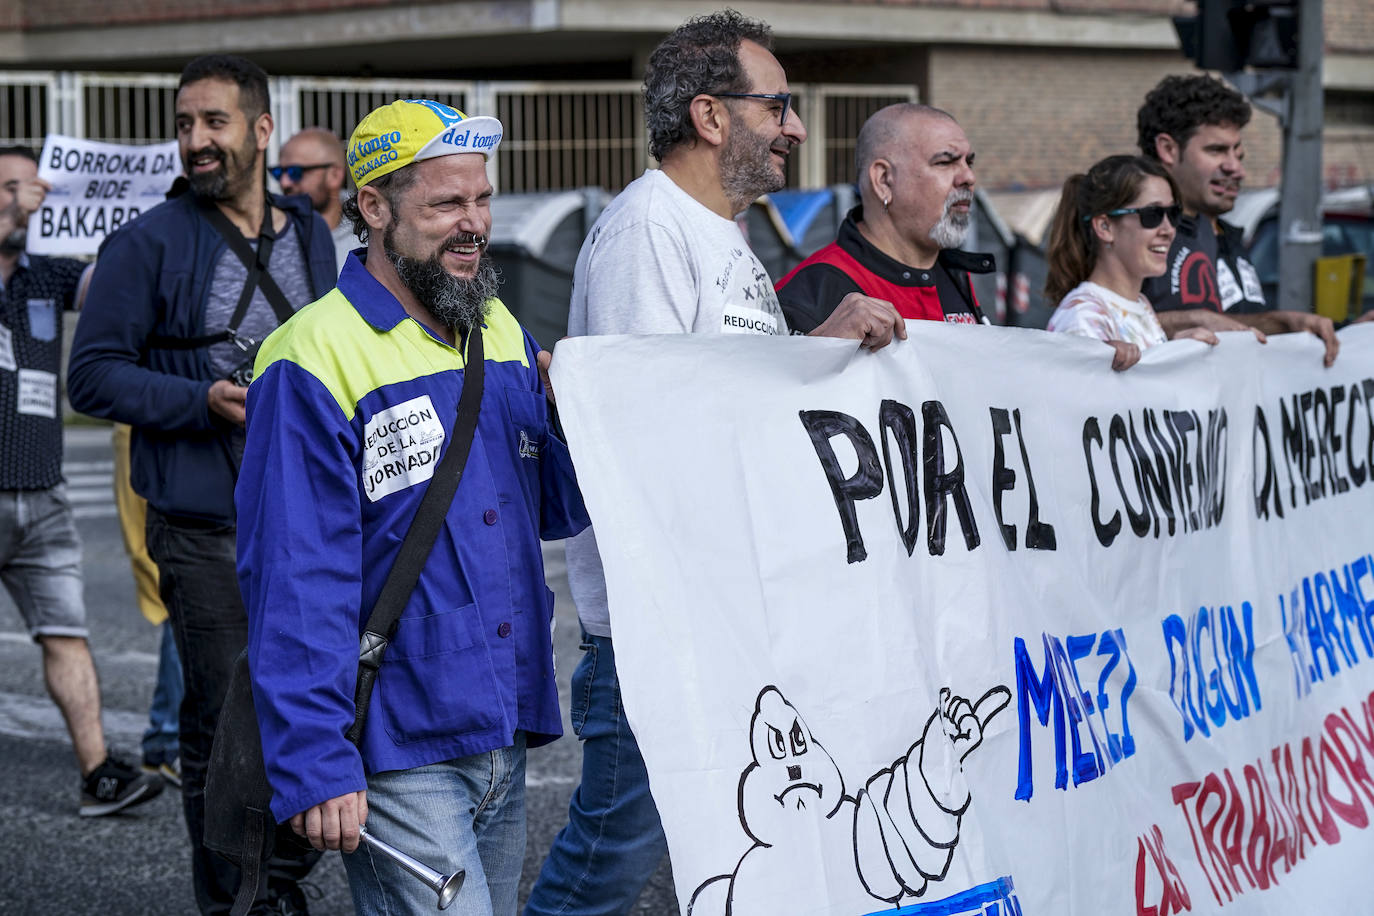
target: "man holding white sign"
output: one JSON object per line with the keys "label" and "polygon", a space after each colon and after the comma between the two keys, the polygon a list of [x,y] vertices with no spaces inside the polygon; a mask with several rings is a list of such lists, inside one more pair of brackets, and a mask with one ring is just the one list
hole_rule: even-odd
{"label": "man holding white sign", "polygon": [[42,647],[45,682],[66,723],[83,779],[80,813],[84,816],[104,815],[149,800],[161,792],[163,782],[107,754],[101,720],[101,701],[96,671],[87,642],[80,545],[62,478],[62,431],[57,380],[60,363],[62,310],[77,307],[84,266],[80,261],[31,256],[26,252],[28,216],[40,208],[48,190],[31,151],[22,147],[0,148],[0,545],[0,574],[35,641]]}
{"label": "man holding white sign", "polygon": [[46,137],[39,164],[39,174],[50,186],[43,204],[33,212],[29,224],[30,252],[52,255],[94,255],[106,236],[162,201],[181,170],[175,142],[138,146],[121,145],[53,134]]}
{"label": "man holding white sign", "polygon": [[[787,156],[807,138],[806,128],[792,105],[785,72],[771,52],[771,27],[729,10],[689,20],[661,43],[649,59],[644,92],[650,151],[662,164],[631,183],[598,219],[577,259],[569,325],[571,335],[683,333],[784,335],[789,329],[766,270],[751,251],[733,218],[762,194],[784,187]],[[526,914],[623,913],[629,910],[666,850],[643,761],[620,704],[603,573],[594,535],[591,529],[568,542],[568,578],[585,632],[585,655],[574,676],[572,720],[583,744],[583,779],[570,804],[570,823],[558,835],[527,903]],[[869,350],[906,336],[903,320],[890,304],[855,293],[846,297],[812,335],[857,339]]]}

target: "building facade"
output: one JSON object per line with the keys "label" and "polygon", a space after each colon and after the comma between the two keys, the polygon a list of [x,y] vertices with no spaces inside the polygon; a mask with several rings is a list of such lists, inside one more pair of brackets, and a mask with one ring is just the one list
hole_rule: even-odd
{"label": "building facade", "polygon": [[[384,95],[387,84],[447,87],[454,81],[473,87],[459,102],[474,110],[493,110],[507,121],[513,146],[507,154],[530,158],[519,191],[598,184],[615,191],[645,165],[634,90],[648,53],[664,33],[714,4],[666,0],[180,0],[10,0],[0,8],[0,76],[0,133],[18,137],[15,86],[41,74],[175,74],[192,55],[229,51],[250,56],[276,77],[372,79]],[[823,0],[738,2],[733,5],[774,25],[778,54],[796,87],[814,139],[793,163],[795,178],[813,186],[842,180],[852,166],[852,138],[864,116],[884,102],[909,96],[945,108],[959,118],[977,149],[979,181],[990,190],[1048,189],[1105,155],[1135,148],[1134,113],[1144,93],[1165,74],[1194,72],[1178,48],[1170,16],[1192,12],[1191,4],[1173,0]],[[1324,0],[1326,114],[1324,178],[1329,187],[1374,181],[1374,5],[1365,0]],[[1279,129],[1275,118],[1258,111],[1247,135],[1251,186],[1278,181]],[[323,122],[345,135],[354,110],[367,111],[368,97],[343,105],[327,96],[317,112],[303,96],[292,100],[285,128]],[[89,118],[106,105],[94,97],[81,103]],[[509,159],[502,167],[513,181],[516,165]],[[561,161],[538,152],[560,148]],[[530,89],[501,96],[496,88]]]}

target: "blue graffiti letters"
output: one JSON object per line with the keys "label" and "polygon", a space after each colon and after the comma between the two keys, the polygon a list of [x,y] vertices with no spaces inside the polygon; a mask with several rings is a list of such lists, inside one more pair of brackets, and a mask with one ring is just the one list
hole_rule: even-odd
{"label": "blue graffiti letters", "polygon": [[1352,667],[1364,658],[1374,658],[1374,558],[1364,555],[1327,573],[1319,571],[1302,579],[1287,596],[1278,595],[1281,618],[1294,669],[1297,696],[1301,698],[1310,693],[1312,684],[1336,675],[1345,667]]}
{"label": "blue graffiti letters", "polygon": [[[1039,672],[1023,638],[1014,640],[1020,742],[1016,799],[1029,801],[1033,793],[1032,712],[1041,727],[1053,725],[1055,744],[1055,789],[1067,789],[1071,753],[1074,786],[1093,780],[1135,754],[1136,744],[1129,727],[1128,704],[1138,679],[1128,652],[1123,631],[1117,628],[1099,634],[1072,635],[1062,640],[1050,634],[1042,634],[1043,661]],[[1095,693],[1083,688],[1085,674],[1091,687],[1095,665],[1097,677]],[[1087,743],[1082,739],[1086,727]]]}
{"label": "blue graffiti letters", "polygon": [[1214,608],[1200,607],[1185,620],[1175,613],[1162,622],[1163,637],[1170,659],[1170,696],[1182,718],[1184,742],[1191,740],[1196,731],[1209,738],[1213,728],[1221,728],[1227,721],[1243,719],[1261,709],[1261,699],[1254,667],[1253,607],[1249,602],[1243,602],[1239,622],[1234,608],[1228,605]]}

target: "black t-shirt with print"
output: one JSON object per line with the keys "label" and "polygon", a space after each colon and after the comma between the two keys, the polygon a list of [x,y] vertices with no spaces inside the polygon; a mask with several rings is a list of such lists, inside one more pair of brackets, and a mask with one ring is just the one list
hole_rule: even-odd
{"label": "black t-shirt with print", "polygon": [[1241,230],[1222,221],[1220,234],[1215,233],[1206,218],[1184,215],[1181,219],[1168,256],[1168,268],[1162,276],[1146,279],[1142,290],[1156,311],[1202,308],[1220,312],[1251,313],[1267,311],[1272,308],[1265,301],[1257,272],[1244,255]]}
{"label": "black t-shirt with print", "polygon": [[0,490],[46,489],[61,483],[62,427],[58,379],[60,371],[63,311],[72,307],[84,264],[74,259],[23,256],[15,271],[0,289]]}

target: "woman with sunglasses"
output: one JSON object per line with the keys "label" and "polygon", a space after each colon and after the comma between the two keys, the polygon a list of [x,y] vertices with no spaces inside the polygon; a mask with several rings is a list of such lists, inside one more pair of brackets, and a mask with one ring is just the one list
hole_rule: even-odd
{"label": "woman with sunglasses", "polygon": [[[1059,303],[1046,329],[1100,339],[1114,347],[1113,368],[1119,371],[1137,363],[1143,349],[1166,341],[1166,335],[1150,303],[1140,292],[1144,279],[1164,274],[1180,211],[1174,181],[1158,163],[1138,156],[1118,155],[1101,160],[1085,173],[1071,176],[1066,182],[1051,230],[1046,297]],[[1216,344],[1217,336],[1205,328],[1192,328],[1177,335]]]}

